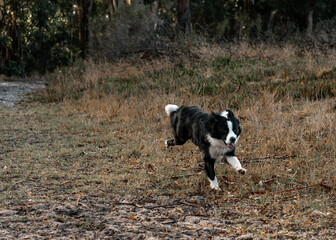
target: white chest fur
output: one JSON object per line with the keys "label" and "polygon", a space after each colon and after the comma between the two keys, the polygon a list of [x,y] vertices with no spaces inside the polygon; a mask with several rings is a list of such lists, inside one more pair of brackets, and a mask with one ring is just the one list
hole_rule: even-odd
{"label": "white chest fur", "polygon": [[229,149],[226,145],[223,140],[219,139],[213,138],[209,135],[207,135],[207,140],[209,141],[210,145],[209,152],[212,158],[216,159],[217,160],[221,160],[224,156],[229,150]]}

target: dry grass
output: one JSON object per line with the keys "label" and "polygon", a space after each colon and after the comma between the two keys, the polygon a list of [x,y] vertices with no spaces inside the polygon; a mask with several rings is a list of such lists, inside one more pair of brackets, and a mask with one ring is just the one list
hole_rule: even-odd
{"label": "dry grass", "polygon": [[[250,171],[249,177],[241,177],[230,172],[225,165],[219,165],[220,175],[226,175],[227,171],[230,177],[246,184],[242,193],[246,194],[246,190],[251,191],[254,187],[258,187],[259,181],[276,178],[272,186],[272,191],[279,191],[298,186],[303,186],[321,182],[331,186],[336,186],[335,169],[335,148],[336,144],[335,131],[335,112],[333,108],[334,100],[328,99],[317,101],[295,101],[291,99],[285,99],[281,101],[275,101],[274,94],[263,93],[262,98],[256,103],[252,102],[237,110],[238,116],[242,119],[243,133],[238,150],[238,154]],[[191,144],[166,150],[163,144],[165,139],[171,137],[171,132],[168,119],[164,113],[163,108],[167,102],[172,102],[179,104],[196,104],[201,100],[197,97],[179,101],[173,98],[169,101],[169,96],[162,97],[150,94],[144,99],[133,97],[119,99],[107,96],[101,99],[82,99],[73,103],[73,101],[67,102],[64,107],[66,112],[72,114],[84,112],[84,116],[95,118],[99,123],[90,127],[98,132],[107,144],[114,139],[120,139],[125,147],[119,149],[121,156],[128,156],[121,164],[131,164],[127,167],[138,169],[138,184],[146,176],[147,181],[156,175],[156,187],[170,191],[162,185],[161,181],[165,181],[169,178],[185,174],[193,174],[198,172],[202,157],[197,148]],[[199,191],[200,187],[193,184],[200,181],[199,176],[195,175],[178,181],[183,191]],[[212,110],[211,102],[202,104],[205,109]],[[253,161],[259,157],[268,157],[272,157],[263,161]],[[282,159],[271,158],[274,156],[289,156]],[[115,176],[110,182],[116,182],[120,176]],[[152,175],[153,167],[157,174]],[[176,185],[171,190],[176,192]],[[207,180],[201,184],[207,185]]]}
{"label": "dry grass", "polygon": [[[135,180],[139,185],[142,179],[150,185],[154,184],[160,189],[170,192],[165,184],[171,185],[173,181],[168,181],[169,177],[177,176],[185,171],[187,175],[198,170],[201,157],[196,148],[191,145],[174,149],[163,149],[163,141],[170,136],[169,122],[162,109],[168,102],[180,105],[198,105],[209,111],[221,110],[232,106],[242,119],[243,135],[238,152],[247,164],[251,164],[250,177],[244,178],[233,176],[246,184],[244,193],[258,187],[259,181],[274,178],[272,190],[277,191],[319,182],[332,186],[336,185],[335,172],[335,114],[333,96],[336,90],[335,54],[323,55],[317,51],[313,53],[301,51],[290,45],[279,48],[263,45],[252,48],[245,44],[223,48],[215,47],[211,49],[205,46],[194,51],[201,57],[195,62],[186,61],[177,65],[169,58],[134,65],[126,62],[110,64],[106,63],[95,64],[89,61],[84,68],[78,67],[69,71],[80,73],[79,75],[67,73],[55,75],[67,80],[51,78],[51,98],[70,89],[77,89],[77,85],[84,84],[88,88],[73,96],[67,92],[63,105],[64,111],[69,114],[83,113],[83,117],[95,119],[95,124],[91,123],[90,129],[98,133],[102,141],[109,145],[111,141],[124,147],[115,147],[116,154],[122,156],[121,162],[127,166],[127,161],[140,179]],[[182,191],[193,191],[203,189],[203,185],[194,185],[194,181],[199,182],[199,177],[195,176],[178,179]],[[248,161],[249,159],[274,156],[289,156],[282,160],[272,158],[259,162]],[[121,175],[114,175],[115,178],[103,177],[111,184],[118,181]],[[223,176],[228,170],[221,164],[219,171]],[[128,181],[126,185],[136,190]],[[176,193],[176,186],[171,189]],[[252,183],[258,185],[248,187]],[[178,169],[180,163],[183,167]]]}
{"label": "dry grass", "polygon": [[[10,176],[15,182],[2,184],[2,198],[4,202],[28,198],[34,201],[44,198],[56,199],[71,196],[111,195],[115,194],[148,196],[167,195],[174,197],[197,195],[207,196],[210,202],[225,211],[225,204],[241,201],[246,205],[245,213],[252,216],[256,210],[262,216],[275,211],[273,222],[289,229],[328,229],[335,223],[336,149],[336,116],[334,92],[335,82],[335,55],[311,59],[308,54],[300,58],[293,54],[295,49],[266,49],[262,56],[257,57],[262,49],[252,49],[244,46],[237,49],[236,57],[217,56],[199,59],[197,63],[177,67],[166,60],[141,66],[133,66],[127,63],[111,64],[95,64],[89,61],[81,71],[72,70],[52,77],[48,96],[43,99],[63,101],[57,104],[39,104],[20,110],[19,118],[24,119],[24,124],[10,126],[12,131],[27,136],[29,140],[3,146],[1,167],[8,166],[4,176]],[[164,140],[171,137],[169,121],[163,110],[167,102],[179,105],[198,105],[209,111],[218,111],[232,106],[241,120],[243,131],[237,152],[242,164],[248,171],[248,175],[240,176],[223,163],[217,163],[216,168],[222,192],[211,192],[202,165],[202,157],[198,149],[191,143],[168,149],[164,147]],[[300,87],[302,79],[307,80],[305,86],[310,87],[310,81],[327,82],[329,89],[319,89],[306,96],[302,89],[291,83],[299,81]],[[246,70],[246,76],[262,74],[260,79],[247,80],[238,88],[239,83],[233,82]],[[265,83],[278,81],[288,83],[279,88],[263,87]],[[8,193],[23,181],[30,182],[13,195]],[[215,84],[213,90],[205,91],[204,84],[210,84],[212,77]],[[8,111],[2,110],[9,122],[16,122]],[[2,134],[2,140],[8,142],[13,138]],[[85,86],[79,95],[78,85]],[[59,92],[66,93],[62,98],[58,97]],[[279,223],[281,216],[286,216],[284,221]],[[321,77],[320,72],[325,72],[327,76]],[[265,60],[271,55],[275,60]],[[269,73],[265,73],[265,68],[271,68]],[[288,94],[279,92],[289,90]],[[14,159],[26,159],[19,162]],[[318,210],[323,215],[316,215]],[[309,80],[312,73],[315,77]],[[315,95],[319,91],[324,94]]]}

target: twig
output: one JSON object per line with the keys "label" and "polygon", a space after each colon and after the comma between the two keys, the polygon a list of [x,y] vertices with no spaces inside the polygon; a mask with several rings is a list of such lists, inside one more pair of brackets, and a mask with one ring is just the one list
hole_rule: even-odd
{"label": "twig", "polygon": [[243,158],[242,160],[244,161],[259,162],[263,160],[272,159],[281,160],[297,157],[296,155],[285,155],[283,156],[267,156],[263,157],[251,158]]}
{"label": "twig", "polygon": [[322,183],[320,183],[320,186],[326,189],[331,190],[336,190],[336,188],[331,187]]}
{"label": "twig", "polygon": [[194,176],[199,174],[202,172],[198,172],[196,173],[183,175],[177,176],[173,176],[169,179],[176,179],[188,177]]}
{"label": "twig", "polygon": [[79,204],[79,200],[80,202],[81,195],[79,194],[76,201],[76,206],[80,205]]}
{"label": "twig", "polygon": [[183,205],[191,206],[194,207],[198,207],[198,206],[192,203],[190,203],[184,200],[179,200],[179,202]]}
{"label": "twig", "polygon": [[114,202],[115,205],[127,205],[136,207],[140,207],[140,208],[142,207],[134,203],[120,202]]}
{"label": "twig", "polygon": [[172,207],[177,206],[182,204],[179,202],[178,203],[174,203],[162,205],[159,205],[147,207],[142,207],[144,208],[151,209],[163,207]]}
{"label": "twig", "polygon": [[162,205],[148,206],[143,206],[134,203],[124,202],[114,202],[115,205],[126,205],[133,206],[139,208],[153,209],[163,207],[174,207],[180,205],[185,205],[194,207],[198,207],[197,206],[191,203],[189,203],[183,200],[179,200],[176,202]]}
{"label": "twig", "polygon": [[162,207],[171,207],[179,205],[181,205],[181,203],[174,203],[163,205],[147,206],[142,206],[134,203],[122,202],[114,202],[115,205],[125,205],[132,206],[140,208],[152,209]]}
{"label": "twig", "polygon": [[162,224],[173,224],[178,222],[175,220],[170,220],[172,221],[162,222]]}
{"label": "twig", "polygon": [[313,184],[308,186],[295,188],[291,189],[289,189],[277,192],[260,191],[250,191],[249,193],[254,195],[255,194],[267,194],[267,193],[271,195],[276,195],[291,192],[309,188],[319,186],[329,190],[331,190],[335,189],[335,188],[328,186],[322,183],[317,183],[319,184]]}

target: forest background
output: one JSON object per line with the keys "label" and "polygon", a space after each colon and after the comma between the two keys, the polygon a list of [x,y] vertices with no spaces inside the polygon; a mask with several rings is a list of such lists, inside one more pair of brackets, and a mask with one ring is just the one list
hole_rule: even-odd
{"label": "forest background", "polygon": [[234,43],[245,41],[250,43],[267,42],[278,45],[287,42],[295,42],[297,46],[326,48],[335,47],[336,37],[335,29],[336,23],[336,2],[332,0],[232,0],[223,1],[185,0],[172,1],[168,0],[73,0],[69,1],[59,0],[0,0],[0,73],[7,75],[17,75],[22,77],[36,73],[43,74],[60,66],[71,65],[78,59],[92,57],[116,60],[134,54],[142,53],[153,55],[169,55],[178,45],[180,49],[186,48],[186,39],[194,44],[202,42],[208,42],[225,44],[229,42]]}

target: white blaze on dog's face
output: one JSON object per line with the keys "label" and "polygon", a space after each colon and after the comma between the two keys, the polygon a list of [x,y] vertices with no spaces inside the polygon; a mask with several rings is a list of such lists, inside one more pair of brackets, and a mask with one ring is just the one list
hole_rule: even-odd
{"label": "white blaze on dog's face", "polygon": [[229,149],[233,149],[237,143],[240,135],[240,129],[239,122],[234,116],[231,120],[230,115],[231,114],[227,111],[223,111],[221,114],[221,116],[225,117],[227,120],[227,124],[228,130],[227,135],[224,141],[225,141],[225,143]]}
{"label": "white blaze on dog's face", "polygon": [[228,128],[228,132],[225,142],[230,149],[234,148],[237,140],[238,138],[236,134],[234,133],[233,128],[233,123],[231,121],[227,121]]}

